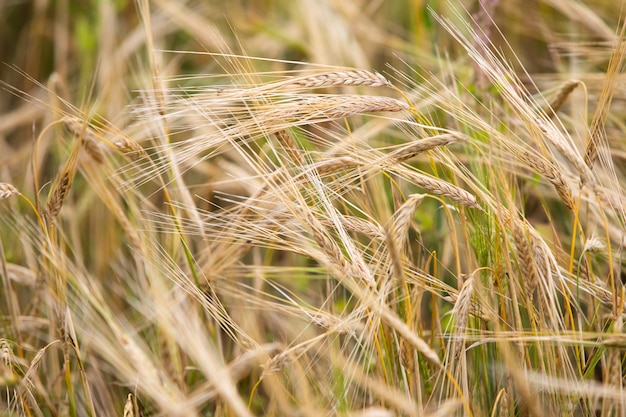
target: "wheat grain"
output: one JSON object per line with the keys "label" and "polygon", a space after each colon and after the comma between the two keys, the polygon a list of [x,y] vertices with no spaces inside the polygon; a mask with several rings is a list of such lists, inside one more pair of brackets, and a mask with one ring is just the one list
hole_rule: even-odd
{"label": "wheat grain", "polygon": [[306,350],[306,344],[301,344],[290,348],[286,349],[270,358],[266,362],[263,366],[263,373],[261,377],[262,378],[267,375],[279,372],[286,366],[302,355],[303,355]]}
{"label": "wheat grain", "polygon": [[19,193],[19,191],[12,184],[6,183],[0,183],[0,199],[6,199],[14,195],[20,194]]}
{"label": "wheat grain", "polygon": [[354,329],[343,319],[334,315],[318,310],[315,314],[309,316],[310,320],[314,324],[330,331],[342,334],[346,334],[355,335]]}

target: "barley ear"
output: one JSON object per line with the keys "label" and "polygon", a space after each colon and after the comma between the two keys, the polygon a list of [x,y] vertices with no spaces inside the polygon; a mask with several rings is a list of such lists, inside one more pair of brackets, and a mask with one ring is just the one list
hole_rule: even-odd
{"label": "barley ear", "polygon": [[289,131],[285,129],[282,129],[274,132],[274,134],[278,141],[285,151],[293,163],[298,166],[302,166],[304,163],[304,159],[299,151],[299,150]]}
{"label": "barley ear", "polygon": [[99,141],[96,135],[91,128],[88,127],[86,123],[75,117],[71,116],[64,116],[62,120],[67,131],[77,138],[79,138],[82,145],[87,154],[96,162],[100,164],[104,161],[104,155],[99,143]]}
{"label": "barley ear", "polygon": [[131,393],[129,393],[125,404],[123,413],[123,417],[139,417],[138,407],[135,396]]}
{"label": "barley ear", "polygon": [[563,105],[567,99],[571,94],[582,82],[578,80],[567,80],[560,88],[556,95],[549,103],[548,107],[543,110],[549,118],[554,118],[559,110]]}
{"label": "barley ear", "polygon": [[348,70],[344,71],[338,71],[294,78],[282,83],[282,88],[318,88],[336,86],[347,86],[392,87],[392,84],[382,75],[376,72],[372,72],[365,70]]}
{"label": "barley ear", "polygon": [[12,184],[6,183],[0,183],[0,200],[2,199],[6,199],[14,195],[20,194],[19,193],[19,191]]}
{"label": "barley ear", "polygon": [[132,160],[137,160],[147,155],[144,149],[140,145],[133,141],[129,139],[125,138],[120,138],[114,142],[114,146],[122,153],[124,154]]}

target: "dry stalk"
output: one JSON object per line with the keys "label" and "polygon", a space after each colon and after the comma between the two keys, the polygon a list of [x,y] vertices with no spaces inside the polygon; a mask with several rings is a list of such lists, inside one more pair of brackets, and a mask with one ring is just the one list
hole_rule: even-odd
{"label": "dry stalk", "polygon": [[570,187],[567,184],[564,177],[554,164],[546,160],[537,154],[533,155],[530,151],[521,151],[519,155],[520,160],[525,163],[531,168],[552,183],[562,201],[570,210],[574,210],[574,201]]}
{"label": "dry stalk", "polygon": [[406,293],[406,282],[404,274],[404,269],[402,259],[401,247],[396,240],[397,235],[393,235],[392,231],[388,230],[385,235],[386,239],[385,242],[387,251],[389,255],[389,260],[391,265],[389,274],[397,283],[402,293],[402,297],[404,300],[408,296]]}
{"label": "dry stalk", "polygon": [[[622,286],[621,296],[617,297],[619,299],[621,306],[613,310],[613,327],[611,336],[605,342],[607,345],[605,376],[605,384],[618,390],[623,391],[624,387],[622,360],[622,349],[613,345],[612,340],[618,340],[622,339],[623,325],[623,300],[625,292]],[[603,415],[624,415],[624,408],[626,404],[623,399],[620,401],[612,401],[607,399],[603,404]]]}
{"label": "dry stalk", "polygon": [[159,371],[136,343],[125,335],[120,335],[120,343],[126,355],[128,360],[136,369],[141,376],[145,387],[153,387],[162,383]]}
{"label": "dry stalk", "polygon": [[623,21],[620,26],[620,31],[609,62],[601,93],[598,98],[595,111],[591,122],[584,160],[587,166],[592,169],[595,162],[598,157],[598,147],[602,145],[608,145],[605,128],[616,87],[620,81],[620,76],[623,71],[624,59],[626,55],[625,49],[626,43],[624,35],[626,34],[626,25]]}
{"label": "dry stalk", "polygon": [[12,184],[6,183],[0,183],[0,200],[2,199],[6,199],[14,195],[20,194],[19,193],[19,191]]}
{"label": "dry stalk", "polygon": [[598,198],[605,204],[609,205],[613,210],[622,212],[626,207],[626,196],[617,191],[606,188],[596,184],[593,191]]}

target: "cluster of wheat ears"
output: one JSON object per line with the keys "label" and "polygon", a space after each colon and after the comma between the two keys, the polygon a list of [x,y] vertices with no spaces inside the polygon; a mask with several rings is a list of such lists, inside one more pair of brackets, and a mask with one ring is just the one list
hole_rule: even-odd
{"label": "cluster of wheat ears", "polygon": [[[2,210],[2,334],[0,340],[1,415],[323,416],[490,416],[625,415],[623,334],[626,221],[625,177],[606,127],[625,52],[623,25],[617,35],[597,106],[580,136],[573,135],[575,124],[561,109],[574,91],[585,91],[585,82],[571,79],[549,93],[532,95],[513,69],[470,25],[459,28],[446,18],[435,18],[460,44],[487,88],[471,91],[450,71],[449,78],[390,70],[386,76],[365,69],[335,68],[292,63],[293,72],[254,72],[255,58],[224,53],[210,55],[230,70],[198,87],[176,87],[180,79],[162,75],[156,59],[151,56],[152,82],[115,121],[60,99],[52,83],[45,88],[56,99],[55,120],[36,134],[27,178],[0,184]],[[51,130],[64,163],[49,179],[45,167]],[[51,108],[44,98],[30,98]]]}

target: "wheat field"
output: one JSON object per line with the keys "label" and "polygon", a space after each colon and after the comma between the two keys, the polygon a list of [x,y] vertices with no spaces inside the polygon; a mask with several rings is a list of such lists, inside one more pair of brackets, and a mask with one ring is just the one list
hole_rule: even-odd
{"label": "wheat field", "polygon": [[626,15],[623,1],[533,0],[350,0],[97,0],[0,2],[0,226],[0,416],[214,416],[487,417],[626,416],[624,309],[626,301],[626,77]]}

